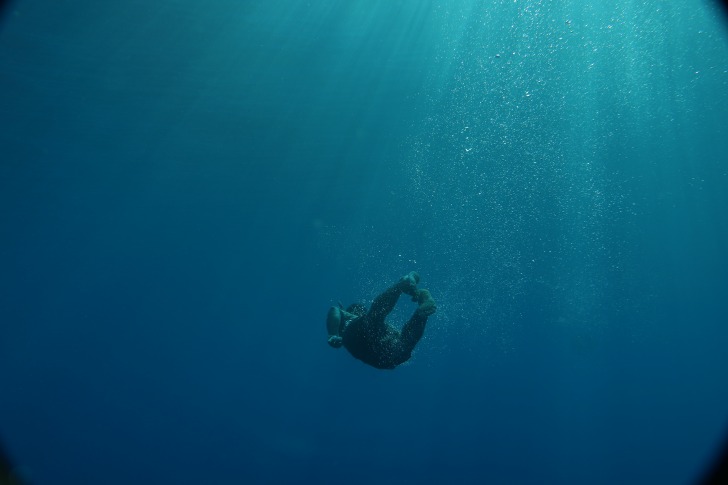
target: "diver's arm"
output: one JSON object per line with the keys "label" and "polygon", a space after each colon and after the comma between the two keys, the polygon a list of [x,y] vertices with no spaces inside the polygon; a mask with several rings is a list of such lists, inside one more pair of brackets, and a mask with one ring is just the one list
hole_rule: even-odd
{"label": "diver's arm", "polygon": [[327,317],[328,344],[337,349],[343,345],[343,340],[339,333],[342,316],[342,310],[337,307],[331,307],[328,312]]}

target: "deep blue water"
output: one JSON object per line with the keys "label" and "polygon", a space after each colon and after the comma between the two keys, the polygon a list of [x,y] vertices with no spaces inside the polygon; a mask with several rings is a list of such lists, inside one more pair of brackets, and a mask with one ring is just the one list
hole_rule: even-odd
{"label": "deep blue water", "polygon": [[[599,484],[690,483],[705,469],[728,427],[728,29],[713,4],[699,1],[363,0],[74,1],[17,0],[5,13],[0,29],[0,436],[21,471],[37,484],[239,484],[243,483],[390,484]],[[412,359],[394,371],[375,370],[326,344],[325,313],[337,301],[366,301],[413,268],[439,304]],[[402,300],[391,321],[403,323],[413,306]]]}

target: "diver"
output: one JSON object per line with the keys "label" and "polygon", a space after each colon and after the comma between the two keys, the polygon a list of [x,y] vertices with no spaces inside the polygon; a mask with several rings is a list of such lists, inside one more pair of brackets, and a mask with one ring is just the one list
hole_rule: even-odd
{"label": "diver", "polygon": [[[423,335],[428,317],[435,313],[436,305],[429,291],[425,289],[416,289],[420,279],[418,272],[411,271],[392,286],[376,297],[368,311],[362,304],[354,303],[344,310],[341,304],[337,307],[330,307],[327,317],[328,344],[336,349],[343,346],[356,358],[376,368],[383,369],[392,369],[408,360],[413,350]],[[402,292],[408,295],[419,305],[409,320],[400,331],[385,322],[385,318],[394,308]]]}

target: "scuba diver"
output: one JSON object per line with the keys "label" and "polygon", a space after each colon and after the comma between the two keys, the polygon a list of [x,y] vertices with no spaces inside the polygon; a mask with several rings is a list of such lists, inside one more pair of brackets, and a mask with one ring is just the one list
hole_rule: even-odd
{"label": "scuba diver", "polygon": [[[408,360],[416,345],[423,335],[428,317],[435,313],[436,305],[429,291],[425,289],[416,289],[421,276],[416,272],[412,271],[382,293],[376,297],[368,311],[362,304],[354,303],[344,310],[341,304],[329,309],[327,317],[328,344],[337,349],[343,345],[354,357],[378,369],[392,369]],[[400,331],[385,322],[385,318],[394,308],[402,292],[408,295],[419,305],[409,320]]]}

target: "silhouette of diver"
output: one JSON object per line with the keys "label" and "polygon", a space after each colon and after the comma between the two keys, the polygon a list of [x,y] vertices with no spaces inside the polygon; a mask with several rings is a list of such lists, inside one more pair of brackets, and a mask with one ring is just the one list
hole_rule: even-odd
{"label": "silhouette of diver", "polygon": [[[417,272],[412,271],[374,299],[369,311],[362,304],[354,303],[345,310],[340,306],[330,308],[327,316],[328,344],[335,348],[343,346],[356,358],[376,368],[383,369],[392,369],[408,360],[413,350],[423,335],[428,317],[436,312],[436,305],[428,290],[415,288],[421,278]],[[401,332],[385,322],[385,318],[393,309],[402,293],[411,296],[413,301],[418,303],[418,307],[403,328]]]}

